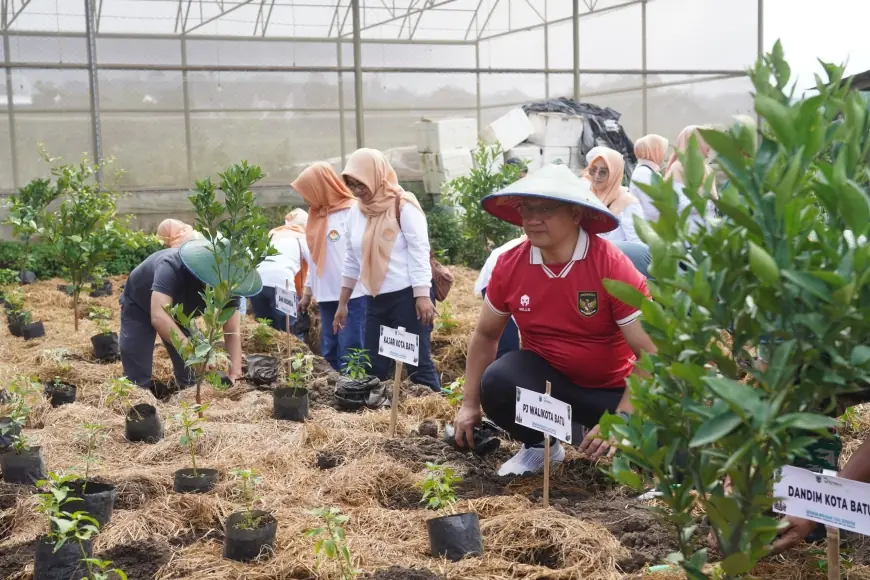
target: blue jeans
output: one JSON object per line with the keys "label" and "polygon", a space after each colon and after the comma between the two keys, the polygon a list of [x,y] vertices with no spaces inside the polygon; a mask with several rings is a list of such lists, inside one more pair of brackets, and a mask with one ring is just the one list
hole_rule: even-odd
{"label": "blue jeans", "polygon": [[[499,340],[496,361],[507,353],[520,350],[520,342],[519,329],[511,316],[508,320]],[[486,295],[486,287],[482,291],[484,299]]]}
{"label": "blue jeans", "polygon": [[424,326],[417,320],[416,303],[412,288],[405,289],[368,298],[364,338],[364,344],[372,360],[372,374],[383,380],[391,379],[390,372],[392,360],[378,354],[381,325],[393,328],[404,327],[407,332],[418,335],[419,339],[419,366],[415,367],[409,365],[409,376],[414,383],[428,386],[434,391],[441,392],[440,381],[432,360],[430,339],[433,325]]}
{"label": "blue jeans", "polygon": [[[250,298],[253,311],[256,318],[259,319],[264,318],[270,320],[273,328],[283,332],[287,332],[286,321],[286,315],[276,308],[276,293],[274,287],[264,286],[259,294]],[[295,320],[295,316],[290,316],[291,327]]]}
{"label": "blue jeans", "polygon": [[338,306],[338,301],[328,301],[318,303],[321,319],[321,353],[333,369],[340,372],[345,365],[344,359],[350,349],[363,349],[367,306],[367,297],[352,298],[348,303],[348,314],[345,328],[337,334],[333,333],[333,322]]}

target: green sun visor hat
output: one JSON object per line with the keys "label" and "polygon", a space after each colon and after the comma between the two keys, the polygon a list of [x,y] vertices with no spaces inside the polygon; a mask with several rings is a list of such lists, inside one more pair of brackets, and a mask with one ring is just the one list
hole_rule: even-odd
{"label": "green sun visor hat", "polygon": [[[228,263],[229,252],[227,247],[218,247],[217,251],[221,253],[221,276],[218,276],[217,262],[212,244],[205,240],[191,240],[182,245],[180,249],[180,256],[184,266],[202,282],[213,287],[218,285],[220,279],[226,280],[230,278]],[[259,294],[262,289],[262,281],[256,269],[252,269],[246,272],[241,270],[232,273],[236,278],[237,288],[233,295],[243,297],[251,297]]]}

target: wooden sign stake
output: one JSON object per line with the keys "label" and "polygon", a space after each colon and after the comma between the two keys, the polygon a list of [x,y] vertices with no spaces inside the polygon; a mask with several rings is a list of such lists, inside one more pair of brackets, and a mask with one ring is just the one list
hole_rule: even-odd
{"label": "wooden sign stake", "polygon": [[[839,529],[833,526],[826,526],[827,532],[826,538],[827,546],[827,558],[828,580],[839,580],[841,576],[840,571],[840,533]],[[832,470],[823,470],[823,475],[837,476],[837,472]]]}
{"label": "wooden sign stake", "polygon": [[[285,320],[287,335],[287,346],[288,368],[287,382],[289,386],[291,380],[290,377],[292,373],[292,368],[291,345],[292,342],[291,337],[292,333],[291,330],[290,315],[288,312],[285,316]],[[285,279],[285,287],[288,291],[290,288],[290,284],[289,279]]]}
{"label": "wooden sign stake", "polygon": [[[395,437],[397,425],[400,394],[400,389],[403,367],[403,363],[400,361],[395,361],[395,372],[391,402],[390,437]],[[403,333],[406,330],[402,327],[397,329]]]}
{"label": "wooden sign stake", "polygon": [[[550,436],[545,434],[545,445],[544,450],[545,454],[544,461],[543,497],[543,505],[545,508],[549,507],[549,489],[550,467]],[[549,380],[546,383],[545,395],[551,395],[551,384]]]}

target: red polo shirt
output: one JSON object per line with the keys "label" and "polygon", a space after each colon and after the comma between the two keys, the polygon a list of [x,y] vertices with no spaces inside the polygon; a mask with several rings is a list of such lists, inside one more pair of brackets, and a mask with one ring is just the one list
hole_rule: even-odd
{"label": "red polo shirt", "polygon": [[513,316],[520,331],[523,349],[535,352],[581,388],[623,388],[627,377],[632,371],[635,357],[619,329],[642,315],[640,311],[613,298],[603,287],[603,279],[615,279],[632,285],[648,296],[644,278],[622,252],[606,240],[581,230],[572,260],[566,265],[543,264],[540,250],[526,241],[499,257],[486,290],[486,301],[493,311],[502,316]]}

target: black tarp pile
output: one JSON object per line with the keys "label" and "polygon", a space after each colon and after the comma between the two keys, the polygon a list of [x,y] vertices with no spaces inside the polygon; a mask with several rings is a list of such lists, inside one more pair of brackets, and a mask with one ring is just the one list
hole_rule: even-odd
{"label": "black tarp pile", "polygon": [[566,97],[526,104],[523,109],[526,114],[534,112],[548,112],[582,116],[584,121],[584,132],[577,145],[581,154],[581,163],[585,165],[585,155],[593,148],[597,146],[605,146],[620,152],[625,160],[625,175],[630,177],[637,163],[633,143],[619,123],[620,113],[608,107],[604,108],[588,103],[581,103]]}

